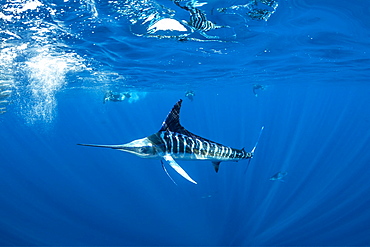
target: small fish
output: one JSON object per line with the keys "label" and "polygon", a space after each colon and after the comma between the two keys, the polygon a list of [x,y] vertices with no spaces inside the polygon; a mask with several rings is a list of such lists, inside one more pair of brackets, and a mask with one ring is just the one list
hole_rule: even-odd
{"label": "small fish", "polygon": [[185,94],[185,98],[186,96],[189,100],[193,101],[195,94],[195,92],[191,90],[188,90]]}
{"label": "small fish", "polygon": [[258,84],[254,84],[253,87],[253,94],[256,96],[254,97],[258,97],[257,91],[255,90],[264,90],[265,88],[265,86]]}
{"label": "small fish", "polygon": [[282,179],[289,173],[286,172],[279,172],[277,173],[270,178],[271,181],[277,181],[286,182]]}

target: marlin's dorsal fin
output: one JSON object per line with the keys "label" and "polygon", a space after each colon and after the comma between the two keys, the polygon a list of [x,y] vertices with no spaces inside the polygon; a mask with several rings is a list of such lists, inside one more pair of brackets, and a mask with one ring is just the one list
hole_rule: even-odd
{"label": "marlin's dorsal fin", "polygon": [[223,145],[207,139],[194,134],[184,128],[180,123],[180,111],[182,102],[181,98],[174,106],[167,116],[163,123],[159,132],[164,131],[174,132],[177,133],[181,134],[201,140],[206,141],[210,143],[214,143],[219,145]]}
{"label": "marlin's dorsal fin", "polygon": [[179,116],[182,102],[182,99],[180,99],[174,106],[167,116],[163,123],[161,128],[160,131],[168,131],[173,132],[182,133],[185,131],[187,131],[181,125],[179,120]]}

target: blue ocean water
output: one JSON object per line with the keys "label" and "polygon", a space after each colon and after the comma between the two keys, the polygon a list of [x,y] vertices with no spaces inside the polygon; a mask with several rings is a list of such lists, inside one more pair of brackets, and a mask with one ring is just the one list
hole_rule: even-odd
{"label": "blue ocean water", "polygon": [[[370,7],[365,0],[353,2],[336,0],[316,1],[299,0],[213,1],[209,2],[157,0],[0,0],[0,245],[206,245],[243,246],[332,245],[370,246],[370,85]],[[248,161],[222,162],[217,174],[209,161],[177,161],[198,184],[189,183],[170,168],[166,169],[177,184],[172,182],[163,170],[159,160],[146,159],[114,150],[77,146],[76,143],[122,144],[157,132],[169,111],[182,98],[181,122],[184,127],[198,135],[229,146],[251,150],[255,144],[261,127],[265,128],[248,169]],[[269,179],[278,172],[286,174],[282,181]],[[196,13],[203,13],[202,18],[191,22]],[[194,97],[186,96],[186,92],[194,92]],[[121,97],[117,102],[109,94]]]}

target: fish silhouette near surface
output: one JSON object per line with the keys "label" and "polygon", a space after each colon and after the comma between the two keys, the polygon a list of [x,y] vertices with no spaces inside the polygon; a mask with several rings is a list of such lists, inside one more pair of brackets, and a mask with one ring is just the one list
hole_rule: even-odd
{"label": "fish silhouette near surface", "polygon": [[[192,133],[187,130],[180,124],[179,117],[182,102],[181,98],[174,106],[163,123],[162,126],[158,132],[144,138],[135,140],[126,144],[116,145],[77,144],[78,145],[116,149],[122,151],[132,153],[143,158],[148,158],[161,159],[167,162],[173,169],[190,182],[197,184],[177,163],[175,160],[204,160],[211,161],[216,172],[218,172],[220,163],[224,161],[237,161],[245,159],[251,159],[258,143],[258,139],[251,152],[248,152],[243,149],[235,149],[206,139]],[[172,178],[171,178],[162,162],[162,166],[166,173],[171,179],[176,184]],[[262,128],[258,138],[259,139],[264,126]]]}

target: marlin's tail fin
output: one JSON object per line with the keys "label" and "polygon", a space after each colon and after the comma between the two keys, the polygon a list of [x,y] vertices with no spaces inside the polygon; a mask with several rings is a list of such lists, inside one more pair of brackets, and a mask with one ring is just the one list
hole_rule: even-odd
{"label": "marlin's tail fin", "polygon": [[250,153],[252,154],[252,155],[248,162],[248,164],[246,168],[245,172],[245,174],[247,170],[251,161],[251,157],[252,159],[254,154],[254,153],[257,146],[262,133],[264,128],[264,127],[263,125],[261,129],[255,145],[253,148]]}
{"label": "marlin's tail fin", "polygon": [[264,127],[263,125],[261,129],[258,137],[255,145],[251,151],[252,154],[254,154],[254,152],[257,146],[262,133],[264,128]]}

